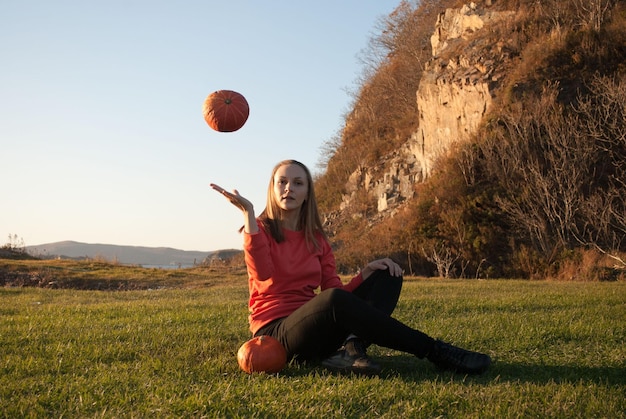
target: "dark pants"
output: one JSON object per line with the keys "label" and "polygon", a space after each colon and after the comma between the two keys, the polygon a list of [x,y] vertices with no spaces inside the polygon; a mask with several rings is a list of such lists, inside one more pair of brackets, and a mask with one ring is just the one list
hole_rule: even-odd
{"label": "dark pants", "polygon": [[413,354],[421,358],[425,357],[432,347],[434,340],[422,332],[411,328],[391,317],[398,301],[402,285],[402,278],[390,276],[388,269],[384,271],[379,270],[370,275],[353,293],[340,289],[327,289],[286,317],[276,320],[260,329],[255,335],[270,335],[279,340],[286,348],[289,358],[295,357],[299,360],[308,360],[323,359],[334,353],[351,333],[367,342]]}

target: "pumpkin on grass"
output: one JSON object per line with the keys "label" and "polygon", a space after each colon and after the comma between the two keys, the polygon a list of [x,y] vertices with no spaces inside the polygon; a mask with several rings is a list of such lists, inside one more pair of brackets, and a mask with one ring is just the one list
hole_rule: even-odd
{"label": "pumpkin on grass", "polygon": [[215,130],[221,132],[231,132],[236,131],[242,127],[248,119],[249,113],[249,106],[244,96],[239,93],[229,90],[219,90],[210,94],[205,100],[203,106],[203,112],[204,118],[208,125]]}
{"label": "pumpkin on grass", "polygon": [[286,364],[287,358],[285,349],[279,341],[272,337],[267,335],[261,335],[253,338],[244,343],[239,349],[237,355],[238,364],[243,371],[249,374],[256,372],[276,373],[282,370]]}

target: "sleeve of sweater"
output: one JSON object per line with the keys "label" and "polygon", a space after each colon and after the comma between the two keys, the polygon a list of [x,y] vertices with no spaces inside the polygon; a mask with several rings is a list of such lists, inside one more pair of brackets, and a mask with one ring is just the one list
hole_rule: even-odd
{"label": "sleeve of sweater", "polygon": [[249,275],[253,278],[262,281],[269,279],[274,274],[274,268],[270,254],[270,246],[269,239],[264,229],[260,227],[258,232],[254,234],[244,233],[244,252],[245,262],[247,266]]}

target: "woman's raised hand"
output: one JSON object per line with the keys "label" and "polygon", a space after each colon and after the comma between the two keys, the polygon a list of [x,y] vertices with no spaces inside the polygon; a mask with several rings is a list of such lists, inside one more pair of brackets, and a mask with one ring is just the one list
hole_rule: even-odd
{"label": "woman's raised hand", "polygon": [[240,195],[236,189],[232,193],[215,184],[211,183],[210,187],[227,198],[231,203],[242,211],[244,216],[244,224],[243,231],[250,234],[254,234],[259,231],[256,223],[253,205],[249,200]]}
{"label": "woman's raised hand", "polygon": [[253,212],[253,204],[248,200],[239,194],[238,190],[233,190],[233,193],[229,192],[223,188],[215,184],[211,183],[210,187],[227,198],[230,202],[244,212]]}

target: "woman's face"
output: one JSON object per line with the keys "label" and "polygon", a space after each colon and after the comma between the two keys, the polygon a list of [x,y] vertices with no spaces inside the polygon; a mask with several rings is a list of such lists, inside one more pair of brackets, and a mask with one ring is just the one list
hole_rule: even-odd
{"label": "woman's face", "polygon": [[282,210],[287,211],[299,210],[307,197],[308,193],[308,181],[306,173],[304,169],[298,165],[294,164],[287,164],[279,167],[274,175],[274,182],[273,189],[276,202]]}

